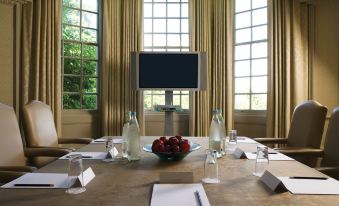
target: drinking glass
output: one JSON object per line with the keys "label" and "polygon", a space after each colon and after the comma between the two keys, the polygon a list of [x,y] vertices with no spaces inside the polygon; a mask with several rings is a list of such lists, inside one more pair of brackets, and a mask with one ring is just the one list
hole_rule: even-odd
{"label": "drinking glass", "polygon": [[205,183],[219,183],[220,181],[218,178],[218,172],[217,155],[217,151],[208,149],[207,151],[206,149],[206,158],[204,166],[204,178],[201,180]]}
{"label": "drinking glass", "polygon": [[227,143],[226,153],[228,154],[232,154],[235,150],[237,146],[237,131],[235,130],[231,130],[229,133],[229,141]]}
{"label": "drinking glass", "polygon": [[268,148],[267,146],[262,145],[258,145],[257,148],[257,153],[255,165],[255,170],[253,174],[253,175],[261,177],[264,172],[267,168],[269,163]]}
{"label": "drinking glass", "polygon": [[126,141],[123,141],[123,139],[116,139],[112,141],[113,147],[113,159],[118,161],[122,160],[126,160],[127,158],[127,148]]}
{"label": "drinking glass", "polygon": [[86,191],[86,189],[83,185],[83,170],[82,155],[80,154],[75,154],[73,155],[69,155],[68,174],[68,188],[66,191],[66,193],[71,194],[79,194],[85,191]]}

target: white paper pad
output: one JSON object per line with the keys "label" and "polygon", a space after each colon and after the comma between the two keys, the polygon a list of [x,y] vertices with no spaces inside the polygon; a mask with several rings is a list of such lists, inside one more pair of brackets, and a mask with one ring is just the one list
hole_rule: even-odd
{"label": "white paper pad", "polygon": [[288,177],[278,177],[283,183],[286,188],[287,189],[293,194],[316,194],[320,195],[333,194],[339,195],[339,182],[333,178],[329,178],[325,180],[304,179],[291,179]]}
{"label": "white paper pad", "polygon": [[[237,142],[240,143],[249,143],[254,144],[252,143],[257,143],[257,142],[250,138],[243,136],[238,136],[237,138]],[[229,138],[227,136],[226,141],[227,142],[229,142]]]}
{"label": "white paper pad", "polygon": [[[74,179],[70,179],[68,178],[68,174],[64,173],[28,173],[0,187],[3,188],[50,188],[54,189],[59,188],[68,188],[69,185],[69,181],[75,182],[78,181],[84,186],[85,186],[96,176],[90,166],[89,168],[84,171],[83,172],[83,181],[81,181],[80,177],[78,180],[76,176],[75,175]],[[38,184],[48,184],[52,186],[14,186],[17,184],[33,184],[31,185]]]}
{"label": "white paper pad", "polygon": [[104,143],[105,141],[105,139],[110,138],[114,139],[113,140],[113,143],[122,143],[123,140],[122,140],[121,136],[104,136],[102,137],[94,140],[90,143]]}
{"label": "white paper pad", "polygon": [[[68,186],[68,180],[67,182],[68,175],[64,173],[28,173],[2,186],[2,188],[67,188]],[[54,185],[49,187],[36,186],[36,187],[32,186],[26,187],[28,186],[13,186],[16,184],[49,184]]]}
{"label": "white paper pad", "polygon": [[106,158],[107,154],[106,152],[72,152],[59,158],[60,159],[68,159],[68,157],[69,155],[80,154],[83,156],[90,156],[90,158],[82,158],[85,159],[96,159],[101,160]]}
{"label": "white paper pad", "polygon": [[[269,161],[292,161],[295,160],[281,153],[276,153],[278,154],[269,154]],[[256,155],[257,157],[256,153],[250,152],[245,152],[245,154],[247,158],[247,159],[252,160],[256,160]]]}
{"label": "white paper pad", "polygon": [[199,205],[198,202],[197,198],[195,194],[195,190],[199,192],[202,203],[203,206],[210,206],[207,196],[203,187],[202,184],[154,184],[151,203],[151,206],[192,206]]}

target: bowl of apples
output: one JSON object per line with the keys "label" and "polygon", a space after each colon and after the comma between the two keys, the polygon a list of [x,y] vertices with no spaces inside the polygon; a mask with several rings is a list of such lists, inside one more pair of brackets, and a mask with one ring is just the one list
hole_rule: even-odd
{"label": "bowl of apples", "polygon": [[202,147],[199,144],[191,142],[181,136],[173,136],[168,138],[163,136],[158,139],[154,140],[152,144],[144,145],[143,150],[147,152],[153,153],[158,156],[161,160],[172,161],[176,161],[181,160],[186,157],[189,153],[199,149]]}

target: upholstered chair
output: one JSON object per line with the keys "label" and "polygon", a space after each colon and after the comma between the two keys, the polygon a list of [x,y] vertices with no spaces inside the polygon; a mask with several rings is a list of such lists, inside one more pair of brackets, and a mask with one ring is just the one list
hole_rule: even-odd
{"label": "upholstered chair", "polygon": [[[40,101],[34,100],[24,106],[23,109],[24,124],[26,143],[27,141],[27,147],[34,148],[64,148],[74,150],[83,146],[90,143],[93,140],[89,138],[64,138],[58,137],[51,108],[46,104]],[[44,164],[50,160],[43,158],[35,158],[35,164],[39,165]]]}
{"label": "upholstered chair", "polygon": [[48,157],[52,157],[55,159],[68,153],[70,151],[63,149],[46,149],[42,148],[32,149],[24,149],[19,127],[13,108],[4,104],[0,103],[0,168],[0,183],[5,183],[10,181],[18,177],[27,172],[32,172],[37,168],[29,165],[29,158],[32,158],[40,156]]}

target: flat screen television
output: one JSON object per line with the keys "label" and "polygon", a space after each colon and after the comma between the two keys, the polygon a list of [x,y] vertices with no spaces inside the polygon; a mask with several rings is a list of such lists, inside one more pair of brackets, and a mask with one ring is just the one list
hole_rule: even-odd
{"label": "flat screen television", "polygon": [[132,88],[135,90],[190,90],[192,91],[197,90],[204,90],[206,83],[206,55],[202,52],[132,52],[131,56],[132,64]]}

